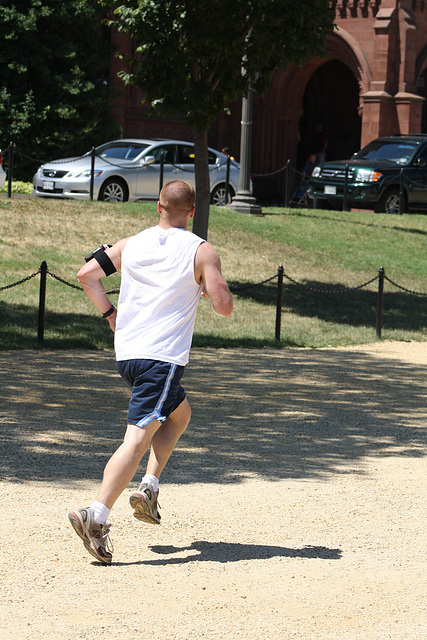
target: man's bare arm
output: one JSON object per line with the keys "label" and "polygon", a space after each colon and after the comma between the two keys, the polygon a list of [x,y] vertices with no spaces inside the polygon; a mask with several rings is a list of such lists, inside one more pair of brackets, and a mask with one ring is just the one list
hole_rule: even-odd
{"label": "man's bare arm", "polygon": [[233,297],[223,276],[221,270],[221,264],[220,259],[216,251],[209,243],[205,242],[199,246],[196,254],[195,265],[196,279],[203,282],[204,288],[204,292],[211,300],[213,310],[220,315],[227,316],[231,315],[233,308]]}
{"label": "man's bare arm", "polygon": [[[99,310],[102,314],[108,311],[112,307],[112,303],[108,298],[101,280],[106,274],[96,259],[92,258],[78,272],[77,277],[81,284],[86,294],[91,301]],[[105,252],[113,263],[118,272],[121,267],[121,255],[128,238],[124,238],[111,247],[107,248]],[[111,330],[115,331],[116,311],[107,317]]]}

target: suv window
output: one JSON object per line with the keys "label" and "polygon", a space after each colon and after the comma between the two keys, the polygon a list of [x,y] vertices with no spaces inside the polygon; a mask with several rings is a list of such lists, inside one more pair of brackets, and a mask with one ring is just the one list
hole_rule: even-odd
{"label": "suv window", "polygon": [[409,162],[418,146],[416,143],[412,143],[400,141],[374,141],[370,143],[360,151],[353,156],[357,159],[378,160],[386,160],[394,162],[398,164],[406,164]]}
{"label": "suv window", "polygon": [[419,161],[420,159],[427,163],[427,145],[425,146],[424,146],[419,155],[417,158]]}

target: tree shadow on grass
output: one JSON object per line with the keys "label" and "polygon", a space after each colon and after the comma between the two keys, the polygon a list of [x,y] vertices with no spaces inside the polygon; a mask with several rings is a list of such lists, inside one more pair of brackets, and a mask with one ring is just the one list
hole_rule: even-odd
{"label": "tree shadow on grass", "polygon": [[[222,483],[236,483],[256,474],[274,481],[286,478],[327,478],[336,473],[363,472],[365,458],[372,456],[424,456],[426,451],[425,414],[425,371],[423,367],[359,351],[323,350],[194,350],[183,381],[193,410],[192,421],[165,470],[161,481],[184,483],[217,483],[220,469]],[[29,479],[59,483],[101,478],[103,468],[111,453],[119,446],[124,433],[129,392],[117,373],[113,352],[57,351],[12,351],[0,353],[0,410],[2,461],[2,478],[20,482]]]}
{"label": "tree shadow on grass", "polygon": [[[296,285],[285,281],[283,288],[283,308],[285,313],[289,311],[303,317],[313,317],[323,321],[357,327],[369,325],[375,327],[376,323],[377,303],[377,292],[365,288],[354,290],[349,289],[339,283],[331,285],[316,281],[309,281]],[[412,331],[423,331],[426,326],[426,302],[425,297],[389,289],[386,282],[383,301],[383,326],[390,330],[397,329]],[[235,281],[229,283],[231,291],[235,290],[236,296],[275,308],[277,303],[277,280],[266,283],[259,284],[246,288],[242,284]],[[371,286],[377,286],[374,282]]]}
{"label": "tree shadow on grass", "polygon": [[268,212],[263,215],[268,216],[272,216],[277,215],[289,217],[293,217],[308,218],[318,220],[324,219],[328,221],[333,221],[347,226],[351,225],[368,227],[369,228],[383,228],[387,230],[393,230],[405,234],[427,235],[426,230],[415,228],[406,228],[398,225],[380,224],[378,216],[373,216],[372,222],[366,222],[352,217],[351,212],[342,213],[342,216],[333,217],[329,214],[314,214],[310,212],[310,209],[290,208],[278,213],[274,213]]}
{"label": "tree shadow on grass", "polygon": [[84,314],[70,313],[57,313],[47,310],[44,319],[44,327],[42,345],[38,340],[38,334],[39,316],[37,307],[20,304],[11,304],[0,301],[0,350],[9,349],[37,349],[41,347],[55,349],[104,349],[111,348],[113,344],[113,336],[107,323],[101,323],[97,317]]}

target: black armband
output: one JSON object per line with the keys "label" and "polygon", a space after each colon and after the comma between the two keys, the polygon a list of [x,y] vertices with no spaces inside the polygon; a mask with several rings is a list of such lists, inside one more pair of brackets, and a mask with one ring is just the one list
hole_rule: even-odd
{"label": "black armband", "polygon": [[113,245],[104,244],[99,247],[93,251],[85,257],[85,262],[87,262],[94,258],[99,264],[107,277],[117,271],[113,263],[109,257],[105,252],[105,249],[110,247]]}
{"label": "black armband", "polygon": [[111,305],[110,309],[109,309],[105,312],[102,314],[102,318],[107,318],[111,315],[113,314],[116,309],[114,306],[115,305]]}

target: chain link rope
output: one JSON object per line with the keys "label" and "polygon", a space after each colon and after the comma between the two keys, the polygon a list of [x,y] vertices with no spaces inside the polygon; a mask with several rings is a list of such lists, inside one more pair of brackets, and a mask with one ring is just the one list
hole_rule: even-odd
{"label": "chain link rope", "polygon": [[384,273],[384,279],[397,288],[408,293],[419,296],[427,296],[427,293],[419,292],[406,288],[401,285],[398,284],[392,280],[387,276]]}
{"label": "chain link rope", "polygon": [[19,285],[22,284],[38,275],[41,272],[40,269],[38,271],[14,283],[0,287],[0,291],[3,291]]}
{"label": "chain link rope", "polygon": [[282,275],[297,286],[308,289],[308,290],[320,293],[330,293],[335,294],[346,293],[357,290],[361,289],[371,283],[377,280],[380,277],[377,275],[366,282],[360,285],[353,287],[343,287],[335,290],[327,288],[323,289],[312,287],[308,285],[300,283],[285,273]]}
{"label": "chain link rope", "polygon": [[[114,167],[117,167],[122,169],[131,170],[136,170],[140,169],[145,165],[131,166],[127,166],[116,164],[100,156],[96,156],[106,163]],[[179,165],[169,162],[165,162],[164,166],[168,165],[172,167],[181,171],[193,174],[195,173],[195,169],[187,169],[183,167],[183,163]],[[226,162],[215,166],[211,169],[209,169],[209,173],[220,170],[222,167],[226,166]],[[155,164],[156,166],[160,166],[160,163],[156,162],[152,164]]]}
{"label": "chain link rope", "polygon": [[60,277],[55,274],[54,274],[47,269],[46,272],[49,275],[54,279],[68,286],[77,290],[83,291],[82,287],[69,282]]}
{"label": "chain link rope", "polygon": [[230,291],[232,292],[236,292],[245,290],[253,288],[262,285],[271,281],[277,278],[277,274],[276,274],[266,279],[261,282],[253,284],[244,285],[244,286],[232,288],[230,286]]}
{"label": "chain link rope", "polygon": [[[72,288],[82,291],[84,291],[83,287],[74,284],[69,282],[53,273],[48,270],[45,272],[52,277],[54,279]],[[119,293],[121,289],[117,288],[115,288],[104,292],[106,295]]]}
{"label": "chain link rope", "polygon": [[[299,282],[284,272],[283,277],[298,287],[305,288],[311,291],[319,293],[338,294],[342,294],[361,289],[379,279],[379,274],[365,282],[354,287],[341,287],[337,289],[313,287]],[[260,282],[236,287],[230,287],[230,292],[235,292],[244,291],[270,282],[278,277],[277,273],[272,276]],[[19,280],[13,283],[6,285],[0,287],[0,292],[14,287],[24,283],[30,280],[41,273],[41,268],[39,270],[26,277]],[[415,291],[400,285],[384,274],[384,279],[397,288],[407,293],[425,297],[427,293]],[[69,282],[47,269],[46,273],[54,279],[65,285],[70,287],[76,290],[83,291],[82,287]],[[114,288],[105,292],[107,295],[112,294],[116,294],[120,292],[120,288]]]}
{"label": "chain link rope", "polygon": [[276,175],[283,171],[286,171],[287,169],[287,165],[286,165],[275,171],[267,173],[251,173],[251,176],[254,177],[268,177]]}
{"label": "chain link rope", "polygon": [[[31,157],[23,153],[18,149],[14,147],[14,153],[28,160],[40,163],[41,164],[62,164],[66,161],[68,163],[77,162],[82,159],[91,157],[91,152],[88,152],[80,156],[63,159],[60,160],[44,161],[37,158]],[[131,170],[136,170],[141,169],[142,165],[134,166],[127,166],[124,164],[118,164],[113,162],[96,154],[96,158],[100,159],[108,165],[122,169]],[[179,170],[190,173],[195,173],[195,169],[186,169],[181,165],[177,165],[173,163],[165,163]],[[227,165],[227,162],[223,162],[208,170],[210,173],[219,170]],[[123,161],[125,164],[126,160]]]}

